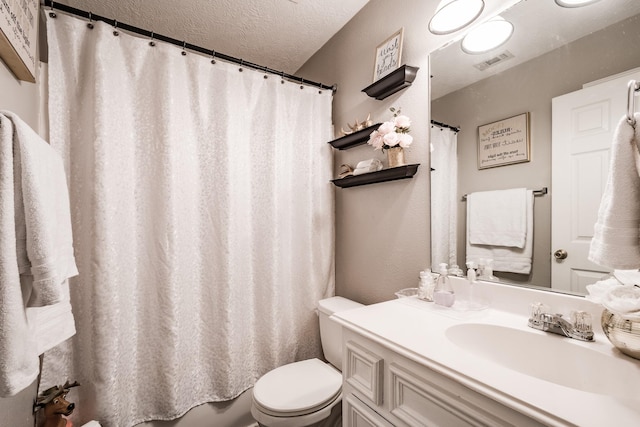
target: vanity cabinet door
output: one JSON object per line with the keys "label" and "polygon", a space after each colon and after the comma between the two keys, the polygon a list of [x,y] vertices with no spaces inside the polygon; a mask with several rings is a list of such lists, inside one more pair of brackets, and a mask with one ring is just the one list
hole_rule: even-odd
{"label": "vanity cabinet door", "polygon": [[374,352],[360,345],[353,341],[346,342],[346,367],[344,371],[344,377],[347,383],[362,394],[372,404],[377,406],[383,404],[383,384],[384,362],[383,358]]}
{"label": "vanity cabinet door", "polygon": [[543,427],[543,424],[496,401],[483,394],[477,392],[449,377],[352,331],[346,330],[344,334],[343,349],[343,370],[344,380],[343,423],[344,427],[381,426],[408,427],[465,427],[469,426],[500,427]]}
{"label": "vanity cabinet door", "polygon": [[343,426],[348,427],[394,427],[394,426],[373,410],[353,395],[347,395],[344,401],[343,416]]}

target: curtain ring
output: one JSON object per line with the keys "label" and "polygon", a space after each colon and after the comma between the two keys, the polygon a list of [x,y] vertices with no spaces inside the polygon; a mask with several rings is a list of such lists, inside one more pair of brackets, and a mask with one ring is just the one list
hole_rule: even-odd
{"label": "curtain ring", "polygon": [[152,46],[152,47],[156,45],[155,41],[154,40],[154,33],[152,30],[150,37],[149,45]]}
{"label": "curtain ring", "polygon": [[49,16],[52,18],[56,18],[57,16],[55,12],[54,11],[54,1],[51,1],[50,10]]}
{"label": "curtain ring", "polygon": [[215,50],[212,50],[212,55],[211,64],[215,64],[216,63],[215,56]]}
{"label": "curtain ring", "polygon": [[284,71],[281,71],[281,84],[284,84],[285,83],[284,76]]}
{"label": "curtain ring", "polygon": [[242,69],[243,65],[243,59],[239,60],[241,61],[240,64],[239,72],[243,72],[243,67]]}
{"label": "curtain ring", "polygon": [[268,79],[269,76],[267,74],[267,68],[266,66],[262,67],[264,68],[264,73],[265,73],[263,77],[264,79]]}
{"label": "curtain ring", "polygon": [[300,89],[304,89],[304,80],[305,79],[301,78],[301,82],[302,84],[300,85]]}
{"label": "curtain ring", "polygon": [[186,56],[187,54],[186,50],[185,52],[186,46],[186,41],[183,41],[183,48],[182,53],[181,51],[182,56]]}
{"label": "curtain ring", "polygon": [[114,36],[118,36],[119,34],[118,30],[117,32],[118,24],[117,20],[114,20],[114,29],[113,34]]}
{"label": "curtain ring", "polygon": [[88,22],[87,26],[89,29],[93,29],[94,27],[93,23],[92,22],[92,12],[89,11],[89,24]]}

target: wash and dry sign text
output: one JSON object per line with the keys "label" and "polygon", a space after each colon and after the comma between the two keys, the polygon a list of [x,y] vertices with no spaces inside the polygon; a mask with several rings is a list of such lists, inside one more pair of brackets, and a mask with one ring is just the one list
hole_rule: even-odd
{"label": "wash and dry sign text", "polygon": [[478,127],[478,168],[482,169],[529,161],[530,157],[529,126],[529,113],[524,113],[519,115],[488,124]]}

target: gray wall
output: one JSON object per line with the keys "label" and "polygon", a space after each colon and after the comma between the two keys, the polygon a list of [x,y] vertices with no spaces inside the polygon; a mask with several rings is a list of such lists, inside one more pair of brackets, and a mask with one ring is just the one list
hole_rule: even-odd
{"label": "gray wall", "polygon": [[[430,265],[430,210],[429,203],[430,185],[429,152],[429,114],[430,110],[428,56],[431,51],[443,45],[457,34],[436,37],[428,32],[427,25],[440,0],[404,0],[400,2],[384,0],[372,0],[296,73],[306,78],[330,84],[337,83],[339,87],[334,99],[333,118],[336,131],[357,119],[364,120],[369,112],[375,122],[390,119],[389,106],[401,107],[403,113],[412,119],[411,133],[415,141],[406,154],[407,163],[421,163],[420,169],[413,179],[336,190],[336,294],[365,303],[372,303],[394,298],[394,292],[400,289],[417,285],[419,271]],[[372,83],[375,47],[401,27],[404,27],[404,45],[401,63],[421,67],[412,86],[381,101],[367,97],[361,90]],[[334,169],[337,175],[340,165],[346,163],[353,166],[360,160],[384,156],[366,144],[349,150],[334,152]],[[482,16],[487,16],[516,2],[512,0],[488,1]]]}
{"label": "gray wall", "polygon": [[[636,16],[595,33],[535,59],[438,99],[432,103],[432,116],[434,120],[460,126],[461,130],[458,135],[459,177],[458,210],[458,265],[465,265],[466,204],[460,200],[462,195],[477,191],[522,187],[537,189],[547,186],[551,190],[551,98],[581,89],[583,84],[640,66],[640,16]],[[530,111],[531,149],[531,162],[481,170],[477,169],[477,126],[519,114]],[[551,241],[551,196],[535,198],[534,227],[534,267],[530,276],[504,273],[495,273],[507,280],[550,287],[552,254]]]}

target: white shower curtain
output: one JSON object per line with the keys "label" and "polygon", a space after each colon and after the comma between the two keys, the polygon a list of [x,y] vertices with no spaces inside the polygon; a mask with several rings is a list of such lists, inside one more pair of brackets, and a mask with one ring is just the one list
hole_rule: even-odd
{"label": "white shower curtain", "polygon": [[432,126],[430,135],[432,147],[431,160],[431,167],[436,170],[431,172],[431,209],[432,269],[436,268],[440,263],[446,263],[450,266],[457,263],[457,164],[457,133],[447,128]]}
{"label": "white shower curtain", "polygon": [[183,56],[180,48],[160,43],[152,48],[147,40],[125,34],[114,36],[112,28],[102,22],[89,29],[85,21],[59,13],[57,19],[47,18],[49,53],[49,112],[51,145],[63,155],[68,170],[74,239],[80,275],[71,282],[71,297],[78,333],[68,343],[45,355],[41,388],[78,380],[75,420],[80,423],[95,418],[107,427],[130,426],[149,419],[171,419],[204,402],[230,400],[252,386],[257,378],[270,369],[292,361],[321,355],[315,303],[334,292],[334,263],[332,155],[327,141],[331,139],[331,91],[281,82],[281,78],[217,61],[192,53]]}

